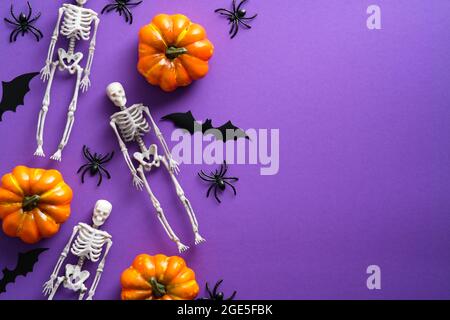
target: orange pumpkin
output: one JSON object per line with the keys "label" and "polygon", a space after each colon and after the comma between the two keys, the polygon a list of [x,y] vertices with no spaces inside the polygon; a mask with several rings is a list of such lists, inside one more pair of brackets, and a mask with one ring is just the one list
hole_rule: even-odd
{"label": "orange pumpkin", "polygon": [[29,168],[24,166],[16,166],[12,172],[5,175],[1,178],[0,193],[0,219],[3,220],[2,226],[4,233],[11,237],[19,237],[22,241],[32,244],[37,242],[43,238],[47,238],[51,237],[59,231],[60,224],[66,221],[70,215],[70,205],[72,198],[72,189],[64,182],[60,173],[56,170],[49,170]]}
{"label": "orange pumpkin", "polygon": [[122,300],[191,300],[195,299],[199,291],[199,287],[195,279],[195,274],[193,270],[187,267],[185,261],[181,257],[175,256],[170,257],[160,254],[153,256],[142,254],[135,258],[131,267],[130,267],[123,272],[121,277],[122,291],[121,296]]}
{"label": "orange pumpkin", "polygon": [[193,23],[186,16],[179,14],[172,15],[162,14],[155,16],[151,23],[141,28],[139,35],[139,55],[138,70],[147,80],[151,85],[159,85],[164,91],[169,92],[174,90],[178,87],[189,85],[192,81],[204,77],[208,71],[208,61],[213,54],[214,49],[212,44],[207,38],[205,30],[201,25]]}

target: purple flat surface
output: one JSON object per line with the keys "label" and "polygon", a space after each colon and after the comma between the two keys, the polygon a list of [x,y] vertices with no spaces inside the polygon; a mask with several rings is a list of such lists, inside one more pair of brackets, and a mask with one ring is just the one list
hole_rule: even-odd
{"label": "purple flat surface", "polygon": [[[56,236],[32,246],[0,233],[0,268],[15,266],[18,252],[37,247],[48,247],[32,273],[17,280],[0,299],[43,299],[41,292],[75,224],[90,221],[92,208],[97,199],[106,198],[113,203],[114,209],[104,228],[113,235],[114,243],[95,299],[116,299],[120,297],[120,274],[139,253],[175,255],[177,250],[164,233],[144,192],[135,192],[108,120],[115,110],[104,94],[105,86],[114,80],[124,83],[130,103],[143,102],[151,107],[156,119],[173,112],[192,110],[199,119],[212,118],[219,124],[230,119],[243,128],[280,128],[280,172],[273,176],[261,176],[257,165],[231,165],[229,174],[240,177],[236,198],[228,189],[220,206],[211,198],[205,199],[206,186],[195,174],[201,169],[211,170],[217,166],[183,165],[179,179],[195,209],[206,244],[195,247],[188,219],[177,199],[166,173],[161,171],[151,176],[151,183],[175,231],[192,249],[183,256],[194,270],[200,284],[225,278],[222,289],[227,293],[237,290],[239,299],[278,299],[325,298],[376,299],[450,298],[450,174],[449,165],[450,91],[449,1],[441,0],[249,1],[248,10],[259,14],[250,31],[242,30],[232,42],[227,36],[227,22],[212,11],[228,5],[229,0],[147,0],[133,11],[135,22],[131,27],[115,14],[102,15],[91,79],[93,87],[79,99],[74,129],[61,163],[34,158],[36,123],[46,84],[34,78],[25,106],[19,107],[16,113],[6,113],[0,125],[0,174],[7,173],[19,164],[60,170],[74,191],[73,213]],[[136,70],[138,29],[158,13],[182,13],[204,26],[215,49],[208,76],[187,88],[168,94],[149,86]],[[42,68],[59,7],[64,1],[32,1],[34,8],[43,13],[37,24],[46,37],[37,44],[30,35],[8,44],[9,26],[2,23],[0,30],[0,80],[8,81],[23,73],[38,71]],[[45,134],[45,150],[48,157],[53,153],[61,137],[74,80],[60,74],[56,78]],[[114,177],[98,188],[90,178],[83,186],[75,172],[84,161],[81,154],[83,143],[100,152],[116,151],[116,158],[107,166]],[[366,7],[374,2],[382,8],[382,31],[369,31],[366,27]],[[372,264],[380,265],[382,273],[382,290],[366,289],[366,267]],[[99,12],[108,1],[88,1],[87,6]],[[173,128],[170,123],[158,122],[168,141]],[[0,1],[0,18],[8,15],[10,1]],[[56,298],[75,298],[73,294],[62,289]],[[24,10],[26,0],[14,1],[17,11]]]}

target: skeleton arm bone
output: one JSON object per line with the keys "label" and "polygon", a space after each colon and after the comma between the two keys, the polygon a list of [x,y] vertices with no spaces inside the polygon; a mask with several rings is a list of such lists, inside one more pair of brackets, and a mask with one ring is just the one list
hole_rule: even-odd
{"label": "skeleton arm bone", "polygon": [[54,53],[55,46],[58,39],[60,24],[63,16],[65,12],[65,9],[66,8],[62,7],[59,9],[57,22],[53,33],[52,36],[50,44],[46,61],[46,65],[44,67],[41,71],[41,77],[44,81],[48,80],[48,79],[50,75],[50,67]]}
{"label": "skeleton arm bone", "polygon": [[125,144],[122,139],[119,133],[114,119],[112,120],[111,120],[110,124],[114,131],[118,140],[122,153],[129,168],[133,177],[133,183],[138,190],[142,190],[143,185],[143,181],[137,176],[137,172],[128,153],[128,151]]}
{"label": "skeleton arm bone", "polygon": [[73,240],[80,229],[80,228],[79,224],[73,228],[73,230],[72,234],[68,242],[63,250],[53,271],[51,275],[50,280],[45,283],[44,285],[44,289],[43,291],[46,296],[48,294],[52,291],[53,287],[54,281],[59,273],[59,271],[62,265],[68,254]]}
{"label": "skeleton arm bone", "polygon": [[94,54],[95,53],[96,39],[98,28],[100,20],[98,17],[94,17],[94,31],[92,39],[90,43],[89,50],[88,61],[87,59],[86,67],[84,71],[84,75],[83,79],[81,83],[81,88],[84,93],[90,86],[90,81],[89,77],[92,65]]}
{"label": "skeleton arm bone", "polygon": [[104,268],[106,258],[113,243],[111,239],[106,239],[107,246],[102,259],[97,269],[95,277],[88,295],[87,300],[92,300],[93,297],[97,288],[99,282]]}
{"label": "skeleton arm bone", "polygon": [[170,169],[176,174],[180,173],[179,172],[178,163],[174,160],[166,142],[160,130],[156,124],[152,116],[151,115],[149,108],[145,106],[143,106],[143,111],[146,113],[150,120],[155,133],[163,148],[163,150],[166,156],[169,161]]}

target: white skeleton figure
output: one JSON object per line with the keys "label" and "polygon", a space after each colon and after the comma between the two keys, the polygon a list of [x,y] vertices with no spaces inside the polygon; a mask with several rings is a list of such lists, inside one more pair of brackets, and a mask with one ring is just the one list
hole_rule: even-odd
{"label": "white skeleton figure", "polygon": [[[70,4],[64,4],[59,10],[57,23],[52,36],[45,67],[41,71],[41,79],[48,82],[39,116],[36,136],[37,142],[37,148],[34,155],[44,157],[43,145],[44,141],[43,136],[46,116],[50,103],[50,96],[52,84],[57,66],[60,71],[66,71],[72,75],[76,74],[76,82],[73,96],[68,109],[67,120],[62,139],[56,152],[52,155],[51,159],[61,161],[61,155],[62,151],[68,142],[75,118],[74,114],[76,110],[79,90],[80,88],[84,93],[89,88],[91,83],[89,78],[95,49],[98,26],[100,21],[96,12],[82,6],[89,0],[76,0],[76,5]],[[90,42],[88,59],[84,70],[79,64],[83,58],[83,52],[75,52],[75,46],[77,41],[81,40],[88,41],[91,35],[91,27],[94,23],[94,31]],[[61,35],[69,40],[69,46],[67,51],[61,48],[58,49],[58,59],[53,61],[55,46],[59,36]]]}
{"label": "white skeleton figure", "polygon": [[[153,205],[156,210],[157,216],[165,231],[171,240],[175,242],[180,253],[186,251],[189,247],[185,246],[176,235],[169,224],[165,216],[162,208],[158,200],[151,189],[144,173],[149,172],[154,167],[159,167],[161,162],[169,173],[176,190],[177,195],[184,206],[189,217],[195,237],[195,244],[200,244],[206,240],[199,234],[198,222],[192,207],[184,192],[175,176],[179,171],[177,162],[173,158],[159,128],[157,126],[150,113],[149,108],[138,103],[127,108],[126,105],[127,101],[124,89],[120,83],[115,82],[110,84],[107,88],[107,94],[110,99],[121,111],[117,112],[112,115],[110,124],[114,131],[118,140],[122,152],[133,177],[133,182],[137,189],[141,191],[144,186],[149,195]],[[147,148],[142,137],[151,131],[150,125],[152,126],[157,137],[162,146],[165,155],[158,155],[158,148],[156,144],[152,144]],[[125,143],[134,142],[138,143],[141,152],[134,153],[134,159],[140,164],[137,170],[134,165],[129,155]]]}
{"label": "white skeleton figure", "polygon": [[[54,296],[61,284],[66,288],[79,293],[79,300],[82,300],[87,290],[87,288],[84,283],[91,274],[86,270],[82,271],[82,268],[86,259],[96,263],[100,259],[104,246],[107,245],[102,258],[97,269],[96,274],[88,294],[87,300],[92,300],[101,277],[104,267],[106,258],[112,245],[112,236],[108,233],[98,229],[108,218],[112,210],[112,204],[105,200],[99,200],[96,204],[93,213],[93,225],[91,226],[84,223],[80,223],[74,227],[73,232],[60,257],[49,280],[44,285],[43,294],[49,296],[48,300],[52,300]],[[79,258],[77,265],[66,264],[65,268],[65,275],[58,277],[60,269],[69,252]]]}

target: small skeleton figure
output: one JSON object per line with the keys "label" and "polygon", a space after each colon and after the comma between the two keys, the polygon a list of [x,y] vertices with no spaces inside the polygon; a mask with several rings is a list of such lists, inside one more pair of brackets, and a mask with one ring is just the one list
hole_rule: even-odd
{"label": "small skeleton figure", "polygon": [[[92,300],[101,277],[104,267],[106,258],[112,245],[112,236],[108,233],[97,228],[103,225],[109,216],[112,210],[112,204],[105,200],[99,200],[96,204],[93,213],[93,226],[84,223],[80,223],[74,227],[73,232],[60,257],[48,282],[45,283],[43,293],[49,296],[48,300],[52,300],[54,296],[61,284],[66,288],[79,293],[79,300],[82,300],[87,290],[85,282],[90,275],[88,271],[82,269],[86,259],[96,263],[99,260],[105,245],[107,245],[102,258],[97,269],[96,274],[88,294],[87,300]],[[79,258],[77,265],[66,264],[65,268],[65,275],[58,277],[60,269],[69,252]]]}
{"label": "small skeleton figure", "polygon": [[[199,234],[198,223],[194,212],[189,200],[188,200],[175,175],[179,171],[177,162],[173,158],[159,128],[157,126],[150,113],[149,108],[140,104],[135,104],[130,107],[126,107],[127,100],[123,86],[119,83],[115,82],[110,84],[107,88],[107,94],[110,99],[121,111],[112,114],[110,123],[115,133],[126,162],[132,174],[135,187],[139,190],[144,186],[156,211],[159,220],[171,240],[175,242],[180,253],[186,251],[189,247],[185,246],[176,235],[167,221],[160,203],[152,191],[144,173],[151,171],[153,167],[158,168],[162,163],[169,173],[176,190],[177,195],[184,206],[189,217],[195,237],[195,244],[200,244],[206,240]],[[158,155],[158,148],[156,144],[152,144],[147,148],[142,137],[149,133],[151,129],[151,125],[158,139],[161,144],[165,155]],[[140,164],[137,170],[134,166],[125,144],[127,142],[136,142],[139,146],[140,152],[134,153],[134,159]]]}
{"label": "small skeleton figure", "polygon": [[[89,0],[75,0],[77,5],[69,4],[64,4],[59,10],[58,19],[52,36],[45,67],[41,71],[41,77],[43,81],[48,81],[38,121],[37,132],[37,148],[34,155],[44,157],[43,144],[44,143],[43,136],[46,116],[50,103],[50,96],[52,84],[57,66],[60,71],[66,71],[71,75],[76,74],[76,82],[73,96],[68,109],[67,120],[62,139],[56,152],[52,155],[51,159],[61,161],[62,151],[67,144],[75,119],[74,115],[77,107],[78,94],[80,89],[84,92],[89,88],[91,83],[89,78],[95,50],[96,40],[96,36],[100,20],[96,12],[82,6]],[[75,48],[77,41],[81,40],[88,41],[90,38],[89,53],[87,60],[86,66],[84,69],[79,65],[83,57],[83,52],[75,52]],[[62,48],[58,48],[58,58],[53,62],[55,46],[59,36],[61,35],[69,40],[69,43],[67,51]],[[95,27],[91,38],[91,31],[92,23]]]}

